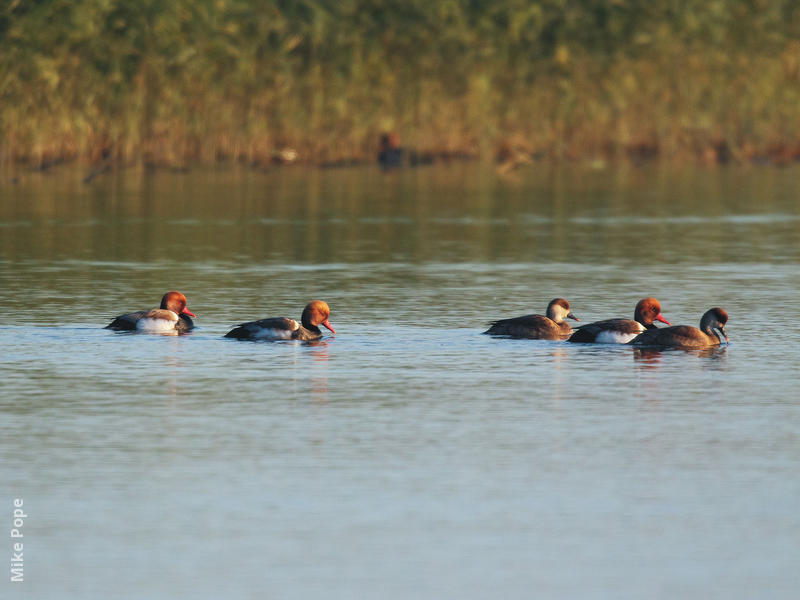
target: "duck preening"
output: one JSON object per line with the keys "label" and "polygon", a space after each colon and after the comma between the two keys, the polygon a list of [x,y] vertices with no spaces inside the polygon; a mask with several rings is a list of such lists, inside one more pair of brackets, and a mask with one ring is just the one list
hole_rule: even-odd
{"label": "duck preening", "polygon": [[572,332],[571,326],[564,319],[580,320],[571,312],[569,302],[562,298],[556,298],[549,303],[546,312],[546,316],[535,314],[506,319],[498,320],[491,323],[489,329],[484,332],[486,334],[511,337],[515,338],[556,340],[563,339]]}
{"label": "duck preening", "polygon": [[691,348],[704,348],[721,345],[723,339],[729,342],[725,326],[728,320],[728,313],[721,308],[715,307],[705,312],[701,319],[699,328],[683,325],[647,330],[628,343],[639,346],[653,346]]}
{"label": "duck preening", "polygon": [[336,333],[329,321],[330,313],[330,307],[324,301],[314,300],[307,305],[303,311],[300,322],[287,317],[269,318],[241,324],[227,333],[224,337],[245,340],[315,340],[321,338],[323,334],[318,326],[322,325],[332,332]]}
{"label": "duck preening", "polygon": [[611,319],[590,323],[577,327],[575,332],[571,336],[568,341],[582,343],[614,343],[621,344],[628,343],[644,331],[656,328],[653,321],[659,321],[671,325],[661,313],[661,306],[657,299],[651,297],[640,300],[635,307],[634,319]]}
{"label": "duck preening", "polygon": [[137,331],[163,333],[174,332],[186,332],[195,327],[191,318],[197,316],[187,308],[187,300],[184,294],[176,291],[170,291],[163,295],[159,309],[145,310],[124,314],[117,317],[104,328],[121,331]]}

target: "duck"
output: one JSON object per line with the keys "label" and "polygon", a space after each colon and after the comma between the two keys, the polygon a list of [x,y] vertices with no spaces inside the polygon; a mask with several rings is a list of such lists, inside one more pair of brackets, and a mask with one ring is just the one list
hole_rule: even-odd
{"label": "duck", "polygon": [[571,326],[564,319],[580,320],[571,312],[569,302],[562,298],[555,298],[547,305],[546,316],[535,314],[493,321],[483,334],[507,336],[514,338],[539,339],[554,340],[563,339],[572,332]]}
{"label": "duck", "polygon": [[136,331],[160,333],[187,332],[195,327],[191,317],[197,318],[195,314],[188,309],[186,296],[182,293],[177,291],[168,291],[162,298],[159,309],[145,310],[124,314],[116,317],[105,329],[120,331]]}
{"label": "duck", "polygon": [[656,346],[686,348],[705,348],[721,345],[723,337],[725,342],[730,343],[725,327],[728,320],[728,313],[720,307],[714,307],[705,312],[700,321],[700,328],[684,325],[647,330],[628,343],[638,346]]}
{"label": "duck", "polygon": [[660,302],[655,298],[649,297],[641,300],[636,304],[633,320],[627,319],[611,319],[590,323],[577,327],[575,332],[569,337],[568,342],[587,343],[607,343],[624,344],[629,342],[644,331],[656,328],[653,321],[659,321],[667,325],[671,325],[667,319],[662,316]]}
{"label": "duck", "polygon": [[331,311],[327,303],[320,300],[313,300],[307,304],[303,311],[300,322],[286,317],[269,318],[240,324],[225,335],[226,338],[233,338],[241,340],[297,340],[308,341],[320,339],[323,335],[318,326],[322,325],[332,332],[336,333],[329,320]]}

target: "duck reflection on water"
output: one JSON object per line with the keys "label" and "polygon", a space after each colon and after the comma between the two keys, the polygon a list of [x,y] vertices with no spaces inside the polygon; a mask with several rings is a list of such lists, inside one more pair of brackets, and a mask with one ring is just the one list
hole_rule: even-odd
{"label": "duck reflection on water", "polygon": [[642,368],[656,369],[662,366],[666,354],[673,353],[689,354],[715,361],[725,360],[729,346],[725,345],[698,349],[696,348],[667,348],[645,347],[633,347],[633,360]]}

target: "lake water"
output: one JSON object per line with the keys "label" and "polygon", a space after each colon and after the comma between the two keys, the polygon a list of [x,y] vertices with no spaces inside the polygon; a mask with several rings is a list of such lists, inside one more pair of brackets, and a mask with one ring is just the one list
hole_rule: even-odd
{"label": "lake water", "polygon": [[[33,599],[434,598],[795,599],[800,591],[800,327],[796,318],[800,271],[800,168],[642,169],[533,168],[506,176],[471,164],[384,173],[372,168],[333,171],[287,168],[264,173],[237,170],[108,174],[83,185],[80,171],[22,175],[17,183],[0,181],[0,463],[0,559],[12,558],[13,499],[24,500],[24,584],[0,580],[0,597]],[[495,339],[480,334],[490,320],[544,311],[549,299],[563,295],[583,322],[631,315],[637,299],[656,295],[671,323],[696,325],[705,309],[720,305],[729,312],[730,347],[707,353],[676,351],[638,353],[629,347]],[[273,316],[297,317],[312,297],[328,301],[337,333],[317,344],[238,342],[221,336],[241,321]],[[183,337],[117,333],[102,329],[116,314],[155,306],[170,288],[185,292],[199,328]]]}

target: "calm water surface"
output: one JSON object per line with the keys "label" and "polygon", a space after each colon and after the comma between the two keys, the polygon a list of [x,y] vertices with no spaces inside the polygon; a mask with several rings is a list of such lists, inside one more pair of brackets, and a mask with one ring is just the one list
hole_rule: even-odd
{"label": "calm water surface", "polygon": [[[383,174],[373,170],[116,174],[82,185],[78,171],[0,181],[0,531],[10,531],[14,498],[24,499],[24,584],[0,580],[2,598],[631,598],[796,598],[800,587],[800,329],[796,317],[800,270],[800,169],[533,169],[508,178],[470,165]],[[639,354],[631,348],[489,338],[480,334],[489,320],[543,311],[551,298],[564,295],[582,321],[631,316],[638,298],[654,294],[673,323],[696,325],[706,308],[722,305],[730,314],[731,347],[707,353],[673,351]],[[239,342],[221,338],[234,324],[255,318],[298,315],[311,297],[328,300],[337,334],[317,344]],[[199,328],[184,337],[115,333],[101,329],[115,314],[154,306],[169,288],[185,291]],[[8,564],[13,542],[5,532],[0,557]]]}

